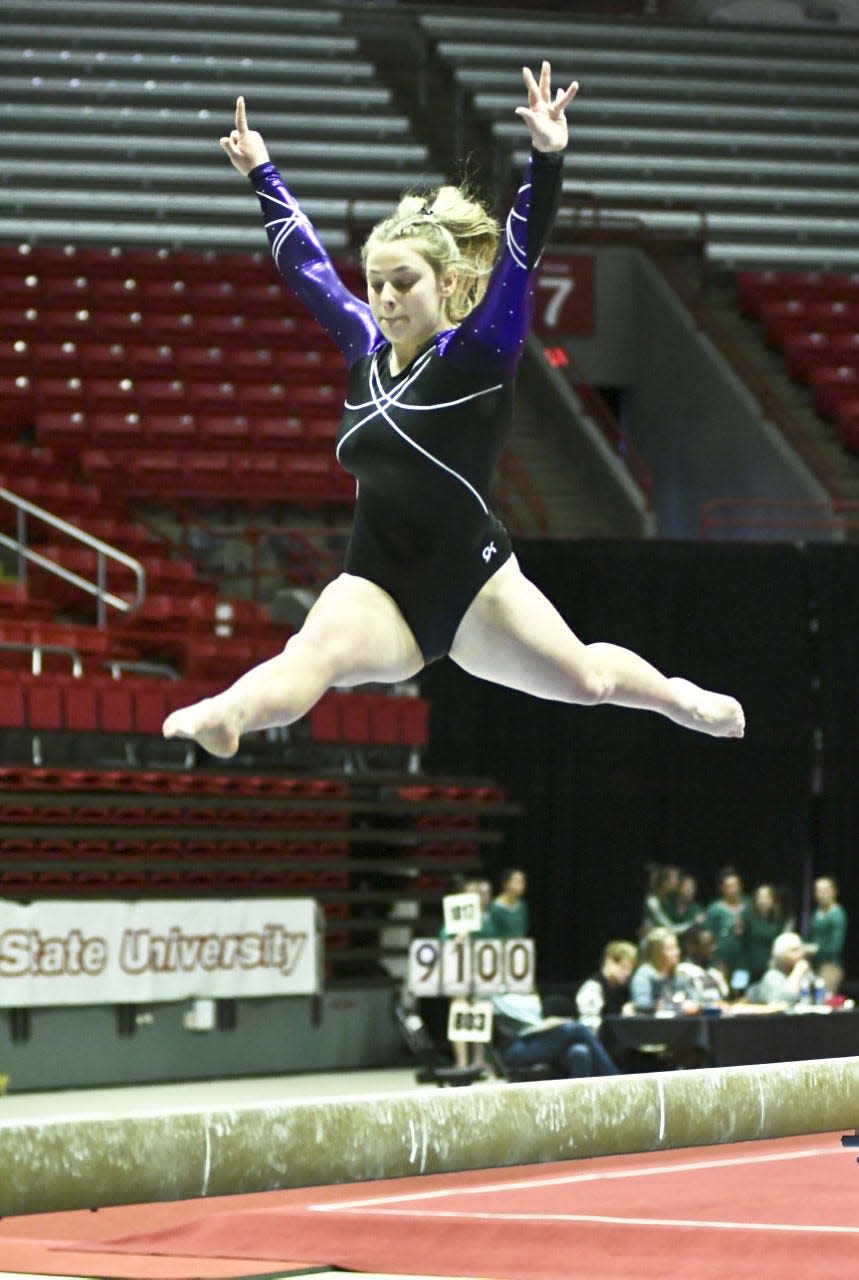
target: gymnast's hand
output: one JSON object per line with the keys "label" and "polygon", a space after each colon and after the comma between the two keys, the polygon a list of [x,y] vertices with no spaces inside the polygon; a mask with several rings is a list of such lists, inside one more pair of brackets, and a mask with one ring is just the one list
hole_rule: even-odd
{"label": "gymnast's hand", "polygon": [[573,81],[566,91],[558,89],[553,100],[551,89],[551,68],[548,61],[542,61],[539,84],[528,67],[523,68],[523,76],[528,92],[529,102],[527,107],[519,106],[515,111],[524,121],[529,131],[534,149],[544,152],[562,151],[566,147],[568,139],[567,121],[563,113],[578,91],[578,83]]}
{"label": "gymnast's hand", "polygon": [[239,96],[236,104],[235,127],[229,136],[220,138],[220,144],[237,170],[244,175],[248,175],[253,168],[269,161],[269,155],[261,134],[248,129],[244,96]]}

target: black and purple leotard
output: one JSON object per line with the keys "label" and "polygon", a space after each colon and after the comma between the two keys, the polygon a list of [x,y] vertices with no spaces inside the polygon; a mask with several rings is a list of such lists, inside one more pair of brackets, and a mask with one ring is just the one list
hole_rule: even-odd
{"label": "black and purple leotard", "polygon": [[399,375],[390,374],[390,344],[380,331],[368,305],[345,288],[311,226],[272,163],[261,164],[248,175],[260,199],[274,258],[282,275],[340,347],[349,367],[348,393],[337,445],[338,460],[358,481],[354,524],[344,564],[345,571],[376,583],[393,597],[428,663],[448,652],[461,619],[481,587],[511,555],[510,538],[487,504],[492,477],[511,420],[515,371],[527,336],[535,272],[560,196],[562,153],[533,153],[506,223],[506,234],[482,300],[459,326],[436,334]]}

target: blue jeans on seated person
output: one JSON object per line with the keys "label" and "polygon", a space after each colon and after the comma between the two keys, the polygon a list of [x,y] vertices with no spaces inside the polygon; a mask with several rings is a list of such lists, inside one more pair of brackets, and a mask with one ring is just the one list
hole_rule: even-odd
{"label": "blue jeans on seated person", "polygon": [[557,1068],[559,1076],[577,1078],[621,1074],[598,1039],[589,1028],[571,1019],[551,1028],[518,1036],[500,1054],[504,1065],[511,1068],[529,1067],[544,1063]]}

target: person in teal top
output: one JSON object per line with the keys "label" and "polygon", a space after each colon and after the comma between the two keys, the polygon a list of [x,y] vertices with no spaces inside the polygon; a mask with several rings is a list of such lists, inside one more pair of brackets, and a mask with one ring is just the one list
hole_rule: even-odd
{"label": "person in teal top", "polygon": [[838,890],[836,881],[829,875],[816,879],[814,887],[815,899],[817,906],[810,919],[806,942],[815,945],[817,949],[813,959],[817,972],[825,980],[829,994],[836,994],[844,978],[843,953],[846,939],[847,919],[845,910],[837,900]]}
{"label": "person in teal top", "polygon": [[730,984],[733,973],[748,969],[744,930],[744,912],[747,908],[748,899],[744,893],[742,878],[734,867],[726,867],[719,875],[719,898],[709,905],[705,914],[705,925],[713,934],[716,944],[716,959]]}
{"label": "person in teal top", "polygon": [[755,891],[751,901],[743,910],[743,934],[745,945],[746,965],[752,982],[760,981],[768,970],[774,941],[787,927],[784,920],[776,892],[772,885],[762,883]]}
{"label": "person in teal top", "polygon": [[686,937],[691,930],[703,926],[705,913],[703,907],[697,900],[697,881],[694,875],[684,871],[680,875],[674,900],[670,909],[671,927],[681,944],[681,949],[685,952]]}
{"label": "person in teal top", "polygon": [[525,873],[520,869],[510,869],[503,872],[500,883],[502,889],[489,908],[489,917],[495,930],[494,937],[505,938],[528,937],[530,925],[528,905],[524,898],[527,886]]}

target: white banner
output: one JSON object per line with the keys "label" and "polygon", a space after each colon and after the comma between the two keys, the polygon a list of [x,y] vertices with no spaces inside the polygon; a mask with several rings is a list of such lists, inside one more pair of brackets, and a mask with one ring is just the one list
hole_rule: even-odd
{"label": "white banner", "polygon": [[313,899],[280,899],[100,901],[53,901],[22,905],[0,901],[0,1007],[20,1007],[173,1001],[196,997],[224,998],[308,994],[320,990],[321,962],[317,904]]}

